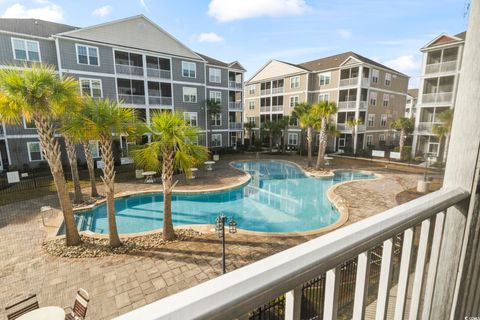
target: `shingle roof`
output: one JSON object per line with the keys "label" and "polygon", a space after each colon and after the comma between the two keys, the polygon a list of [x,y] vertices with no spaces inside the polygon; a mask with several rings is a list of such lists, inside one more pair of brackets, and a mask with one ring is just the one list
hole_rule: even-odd
{"label": "shingle roof", "polygon": [[408,95],[412,96],[414,98],[418,98],[418,95],[419,89],[408,89]]}
{"label": "shingle roof", "polygon": [[463,32],[456,34],[455,37],[460,38],[464,40],[465,40],[466,36],[466,31],[463,31]]}
{"label": "shingle roof", "polygon": [[42,37],[49,37],[52,35],[77,29],[79,28],[73,26],[57,23],[36,19],[29,19],[7,18],[0,18],[0,30],[18,33],[22,34],[31,35]]}
{"label": "shingle roof", "polygon": [[197,52],[195,53],[197,54],[205,60],[206,60],[208,64],[225,67],[228,67],[238,69],[245,71],[245,69],[236,61],[235,61],[231,63],[226,63],[222,61],[216,59]]}

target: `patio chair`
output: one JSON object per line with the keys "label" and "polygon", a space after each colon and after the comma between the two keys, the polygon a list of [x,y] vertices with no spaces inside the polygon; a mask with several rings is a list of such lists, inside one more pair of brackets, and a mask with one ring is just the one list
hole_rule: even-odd
{"label": "patio chair", "polygon": [[30,294],[21,300],[17,300],[10,302],[6,305],[5,310],[7,314],[7,319],[10,320],[16,319],[25,314],[39,308],[39,306],[36,294]]}
{"label": "patio chair", "polygon": [[84,289],[80,288],[77,292],[73,308],[69,307],[65,308],[66,313],[65,320],[72,320],[85,319],[86,314],[87,312],[87,308],[89,300],[89,295]]}

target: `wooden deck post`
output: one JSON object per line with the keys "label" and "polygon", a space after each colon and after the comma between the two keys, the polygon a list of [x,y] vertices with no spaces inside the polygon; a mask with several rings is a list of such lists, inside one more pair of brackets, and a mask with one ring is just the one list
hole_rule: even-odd
{"label": "wooden deck post", "polygon": [[[430,319],[462,319],[466,316],[479,316],[469,313],[465,308],[467,292],[466,280],[480,275],[471,275],[470,260],[475,257],[473,244],[479,235],[471,230],[475,230],[478,213],[475,204],[479,172],[480,128],[480,64],[478,60],[480,53],[480,0],[471,0],[469,19],[458,89],[456,97],[455,112],[447,161],[444,183],[445,187],[460,187],[467,190],[471,193],[470,200],[449,209],[446,214],[438,268],[436,278],[431,310]],[[476,306],[480,301],[475,301]]]}

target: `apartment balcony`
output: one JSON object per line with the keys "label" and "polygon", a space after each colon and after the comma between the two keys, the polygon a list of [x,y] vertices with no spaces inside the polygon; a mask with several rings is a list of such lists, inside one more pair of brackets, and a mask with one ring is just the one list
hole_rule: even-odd
{"label": "apartment balcony", "polygon": [[341,131],[345,131],[345,130],[349,129],[347,125],[344,123],[337,123],[336,126],[337,130]]}
{"label": "apartment balcony", "polygon": [[260,108],[260,112],[262,113],[266,113],[271,111],[271,107],[269,106],[261,106]]}
{"label": "apartment balcony", "polygon": [[272,89],[264,89],[262,90],[261,91],[261,95],[270,95],[272,91],[270,90]]}
{"label": "apartment balcony", "polygon": [[150,96],[149,97],[149,104],[152,105],[168,106],[172,106],[173,105],[172,101],[172,97],[151,96]]}
{"label": "apartment balcony", "polygon": [[452,102],[453,94],[453,92],[442,92],[440,93],[425,93],[421,95],[422,99],[422,104],[448,104]]}
{"label": "apartment balcony", "polygon": [[239,122],[229,122],[229,130],[243,130],[243,123]]}
{"label": "apartment balcony", "polygon": [[134,66],[122,64],[116,64],[116,73],[119,74],[134,76],[143,76],[144,74],[144,68],[141,66]]}
{"label": "apartment balcony", "polygon": [[353,86],[358,84],[358,77],[353,77],[355,78],[351,78],[341,79],[340,82],[340,87],[347,86]]}
{"label": "apartment balcony", "polygon": [[230,89],[242,90],[241,89],[243,88],[242,83],[237,82],[235,81],[229,80],[228,83]]}
{"label": "apartment balcony", "polygon": [[119,101],[124,101],[122,102],[126,104],[145,105],[145,96],[143,95],[132,95],[122,94],[118,94],[118,97]]}
{"label": "apartment balcony", "polygon": [[276,106],[272,106],[271,108],[272,112],[283,112],[284,110],[284,106],[282,105],[278,105]]}
{"label": "apartment balcony", "polygon": [[362,132],[366,131],[366,125],[364,124],[359,124],[361,125],[357,125],[357,132]]}
{"label": "apartment balcony", "polygon": [[363,87],[367,87],[370,86],[370,80],[369,76],[368,78],[363,77],[362,80],[362,85]]}
{"label": "apartment balcony", "polygon": [[362,109],[367,109],[368,105],[368,102],[366,101],[360,101],[359,104],[359,108]]}
{"label": "apartment balcony", "polygon": [[457,67],[457,60],[453,60],[455,61],[451,61],[443,62],[439,63],[427,64],[425,68],[425,74],[441,73],[446,72],[455,71]]}
{"label": "apartment balcony", "polygon": [[166,70],[151,68],[147,68],[147,76],[152,78],[170,80],[171,78],[171,72],[170,70]]}
{"label": "apartment balcony", "polygon": [[356,101],[340,101],[338,104],[338,110],[346,110],[355,109],[356,107]]}
{"label": "apartment balcony", "polygon": [[427,133],[431,134],[432,132],[433,127],[438,124],[442,124],[439,122],[419,122],[416,128],[417,132],[420,132]]}
{"label": "apartment balcony", "polygon": [[279,94],[284,93],[284,87],[279,87],[275,88],[272,88],[272,94]]}
{"label": "apartment balcony", "polygon": [[243,107],[242,102],[238,101],[238,102],[233,101],[229,101],[228,105],[228,109],[232,111],[243,111]]}

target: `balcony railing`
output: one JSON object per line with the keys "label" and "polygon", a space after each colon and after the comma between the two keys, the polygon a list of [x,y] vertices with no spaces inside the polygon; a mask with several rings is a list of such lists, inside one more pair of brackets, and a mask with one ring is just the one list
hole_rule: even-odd
{"label": "balcony railing", "polygon": [[172,105],[172,97],[151,96],[149,96],[149,97],[149,104],[152,105],[173,106]]}
{"label": "balcony railing", "polygon": [[369,76],[368,78],[363,77],[365,78],[362,78],[362,86],[367,87],[370,85],[370,80]]}
{"label": "balcony railing", "polygon": [[269,106],[261,106],[260,108],[260,112],[269,112],[271,111],[271,107]]}
{"label": "balcony railing", "polygon": [[[443,227],[446,216],[444,211],[469,197],[469,193],[458,187],[440,190],[304,243],[221,276],[118,317],[119,320],[142,319],[184,319],[188,318],[217,319],[248,318],[255,307],[274,303],[280,317],[287,319],[299,319],[304,310],[313,301],[304,301],[303,286],[317,280],[317,289],[322,291],[317,297],[320,306],[313,318],[336,319],[340,300],[345,297],[339,292],[342,287],[350,292],[353,305],[353,319],[363,319],[367,302],[372,260],[376,259],[378,266],[378,283],[376,297],[376,319],[385,319],[391,290],[392,270],[396,253],[397,235],[401,235],[401,255],[398,268],[399,272],[395,303],[395,318],[404,318],[407,308],[411,319],[428,319],[431,313],[431,303],[434,292],[440,251],[442,246]],[[346,263],[356,260],[356,274],[350,286],[341,285],[345,280],[340,278]],[[379,249],[381,253],[371,254]],[[413,280],[409,278],[413,270]],[[416,259],[412,258],[414,250]],[[409,281],[412,285],[409,291]]]}
{"label": "balcony railing", "polygon": [[356,77],[354,78],[341,79],[340,81],[340,86],[350,86],[358,84],[358,77]]}
{"label": "balcony railing", "polygon": [[271,89],[265,89],[261,90],[261,95],[267,95],[271,94]]}
{"label": "balcony railing", "polygon": [[417,127],[417,131],[422,132],[427,132],[431,133],[434,125],[438,124],[442,124],[439,122],[419,122]]}
{"label": "balcony railing", "polygon": [[243,123],[233,122],[229,122],[229,129],[232,130],[243,130]]}
{"label": "balcony railing", "polygon": [[439,93],[432,93],[422,94],[422,103],[425,104],[438,104],[443,103],[443,104],[452,102],[453,92],[443,92]]}
{"label": "balcony railing", "polygon": [[171,79],[171,71],[169,70],[158,69],[152,68],[147,68],[147,76],[149,77],[163,79]]}
{"label": "balcony railing", "polygon": [[278,87],[276,88],[272,88],[272,94],[274,94],[283,93],[284,91],[284,87]]}
{"label": "balcony railing", "polygon": [[278,105],[276,106],[272,106],[271,108],[272,112],[283,112],[284,108],[283,105]]}
{"label": "balcony railing", "polygon": [[340,101],[338,104],[338,109],[340,110],[351,109],[355,109],[356,107],[356,101]]}
{"label": "balcony railing", "polygon": [[145,96],[143,95],[133,95],[119,94],[118,96],[119,100],[123,101],[123,103],[128,104],[133,104],[144,105],[145,103]]}
{"label": "balcony railing", "polygon": [[135,76],[143,76],[144,73],[143,68],[144,67],[138,66],[133,66],[121,64],[116,64],[116,73],[121,74],[123,74]]}
{"label": "balcony railing", "polygon": [[238,111],[243,111],[243,109],[242,102],[237,102],[233,101],[235,102],[230,101],[228,104],[228,106],[229,110]]}
{"label": "balcony railing", "polygon": [[360,101],[359,104],[359,108],[362,109],[367,109],[368,105],[368,102],[366,101]]}
{"label": "balcony railing", "polygon": [[337,130],[344,131],[348,129],[349,129],[348,126],[344,123],[337,123],[336,126]]}
{"label": "balcony railing", "polygon": [[234,89],[242,89],[242,83],[237,82],[235,81],[229,80],[228,85],[229,83],[229,88]]}
{"label": "balcony railing", "polygon": [[426,74],[439,73],[452,71],[456,70],[457,65],[457,61],[456,60],[454,61],[449,61],[440,63],[428,64],[427,64],[425,68],[425,72]]}

